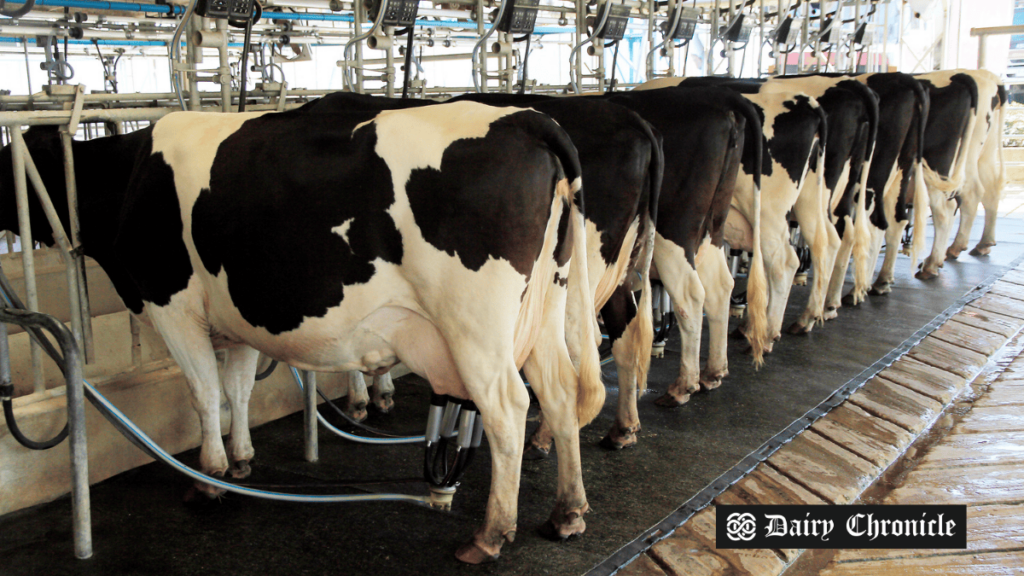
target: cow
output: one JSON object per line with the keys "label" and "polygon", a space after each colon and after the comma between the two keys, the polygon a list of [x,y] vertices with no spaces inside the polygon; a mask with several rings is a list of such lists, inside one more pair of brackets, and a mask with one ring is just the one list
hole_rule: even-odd
{"label": "cow", "polygon": [[[830,77],[854,79],[864,84],[879,96],[879,116],[877,137],[867,177],[865,198],[871,239],[866,247],[862,244],[854,247],[855,254],[866,250],[866,266],[856,266],[854,288],[844,299],[842,292],[845,275],[833,272],[826,301],[826,310],[836,310],[844,304],[857,305],[870,294],[883,295],[891,292],[894,281],[894,269],[903,231],[908,223],[908,191],[914,189],[914,205],[921,207],[928,204],[921,165],[925,123],[929,107],[928,96],[921,85],[909,75],[900,73],[870,73],[857,76],[825,74]],[[918,255],[923,247],[923,237],[918,237],[910,248],[911,267],[916,268]],[[870,278],[885,240],[886,254],[881,268],[873,284]],[[925,210],[917,209],[914,225],[919,230],[925,226]]]}
{"label": "cow", "polygon": [[979,201],[985,208],[985,226],[980,241],[972,251],[972,255],[987,255],[995,244],[995,228],[999,203],[1006,180],[1006,176],[1001,135],[1005,112],[1008,102],[1005,87],[1000,84],[998,76],[986,70],[968,70],[962,69],[917,76],[918,80],[926,81],[938,87],[951,83],[958,77],[962,83],[965,77],[973,80],[978,90],[978,104],[973,129],[966,147],[966,163],[964,167],[964,186],[959,190],[958,198],[961,214],[958,232],[946,253],[947,258],[956,258],[967,248]]}
{"label": "cow", "polygon": [[[946,246],[948,241],[958,194],[966,182],[965,171],[968,157],[969,141],[974,130],[978,114],[979,98],[978,87],[974,79],[965,74],[938,73],[914,76],[926,88],[929,98],[929,113],[926,121],[922,153],[921,168],[928,195],[933,225],[935,230],[931,252],[925,259],[916,277],[920,279],[930,279],[936,276],[946,257]],[[915,239],[924,237],[924,230],[914,230]],[[916,205],[915,210],[924,211],[926,206]]]}
{"label": "cow", "polygon": [[[734,81],[715,85],[738,92],[752,104],[763,119],[764,161],[760,169],[748,163],[742,163],[739,183],[731,203],[734,226],[726,226],[726,232],[743,228],[756,217],[760,219],[761,232],[753,247],[741,236],[726,235],[725,240],[733,248],[749,250],[760,246],[767,277],[769,297],[767,317],[769,337],[765,350],[769,352],[781,335],[783,314],[800,260],[791,246],[787,214],[797,201],[811,165],[817,163],[816,176],[822,179],[827,129],[827,122],[824,112],[814,98],[803,94],[783,93],[760,93],[761,85],[757,83]],[[667,87],[682,92],[705,86],[703,79],[661,78],[641,84],[634,90],[645,90]],[[806,230],[826,229],[825,210],[806,210]],[[755,203],[753,180],[755,173],[762,178],[761,201]],[[816,263],[820,262],[823,252],[812,241]],[[720,291],[721,283],[705,283],[705,288],[712,284]]]}
{"label": "cow", "polygon": [[[220,476],[230,468],[220,437],[217,345],[229,348],[223,384],[233,411],[230,457],[237,465],[253,456],[239,391],[251,385],[259,352],[304,370],[382,373],[400,361],[429,381],[434,392],[471,400],[479,409],[492,451],[492,483],[484,524],[455,555],[468,564],[494,560],[516,531],[516,507],[528,396],[518,369],[530,379],[552,428],[560,457],[558,495],[548,528],[561,538],[584,532],[587,503],[581,476],[578,429],[598,413],[605,400],[592,324],[582,322],[580,372],[569,358],[564,330],[567,299],[581,309],[593,308],[588,286],[579,161],[569,137],[549,118],[535,111],[495,108],[467,102],[412,110],[323,114],[174,112],[144,131],[74,144],[82,219],[82,250],[103,266],[129,309],[159,330],[191,387],[203,430],[202,470]],[[66,223],[58,138],[53,131],[31,131],[25,137]],[[17,232],[10,170],[0,175],[0,227]],[[31,215],[38,238],[45,239],[49,229],[36,202]],[[10,149],[5,148],[0,166],[11,166]]]}
{"label": "cow", "polygon": [[[620,407],[616,422],[601,444],[615,450],[634,444],[639,426],[634,401],[631,410],[623,405],[623,398],[635,397],[638,386],[642,389],[646,384],[653,334],[651,315],[649,268],[653,252],[654,233],[663,166],[661,139],[638,115],[620,106],[594,99],[560,99],[538,96],[521,96],[498,94],[471,94],[454,98],[448,102],[469,100],[494,105],[528,106],[550,115],[571,137],[579,152],[584,181],[588,182],[586,220],[589,281],[596,308],[602,315],[617,368],[620,391]],[[431,101],[388,98],[340,92],[327,95],[304,106],[307,112],[353,109],[380,110],[433,105]],[[532,457],[545,457],[551,452],[552,432],[543,423],[527,445]],[[570,329],[569,352],[575,357],[576,344],[571,335],[579,332]],[[571,327],[584,320],[570,314],[567,321]],[[642,289],[640,303],[634,302],[634,289]]]}

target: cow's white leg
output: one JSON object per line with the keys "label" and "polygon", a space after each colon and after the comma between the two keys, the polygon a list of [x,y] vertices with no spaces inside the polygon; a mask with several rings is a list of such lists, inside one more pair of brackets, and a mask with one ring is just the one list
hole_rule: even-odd
{"label": "cow's white leg", "polygon": [[[491,487],[483,526],[477,529],[471,542],[461,547],[456,553],[457,559],[474,565],[496,559],[504,542],[514,540],[517,524],[517,505],[526,417],[529,401],[525,386],[512,361],[502,363],[498,358],[485,358],[481,355],[478,359],[465,358],[468,362],[457,362],[460,374],[466,374],[465,386],[478,409],[488,441],[492,460]],[[465,357],[456,350],[452,350],[453,355]],[[547,416],[551,407],[542,406]],[[563,455],[559,449],[559,461]]]}
{"label": "cow's white leg", "polygon": [[251,471],[249,464],[254,455],[249,429],[248,408],[251,394],[255,381],[259,352],[248,346],[240,346],[228,350],[222,381],[223,389],[231,410],[231,418],[230,435],[227,448],[232,465],[230,473],[233,478],[239,479],[248,477]]}
{"label": "cow's white leg", "polygon": [[383,413],[387,413],[394,408],[394,402],[393,397],[395,389],[392,377],[390,372],[373,377],[372,383],[370,388],[371,402],[377,409]]}
{"label": "cow's white leg", "polygon": [[[638,334],[640,319],[628,282],[619,286],[601,309],[604,325],[612,341],[611,351],[616,364],[619,393],[615,421],[610,430],[600,444],[603,448],[616,450],[631,446],[637,442],[637,434],[641,428],[637,410],[638,390],[638,359],[641,363],[647,359],[639,359],[644,344],[639,338],[653,339],[653,334]],[[650,349],[649,343],[645,349]]]}
{"label": "cow's white leg", "polygon": [[[1001,171],[1001,160],[1002,152],[1001,148],[990,152],[987,141],[978,166],[982,189],[981,201],[985,209],[985,224],[981,239],[971,253],[976,256],[989,254],[991,247],[996,245],[995,231],[998,214],[998,207],[1004,184]],[[996,142],[1001,138],[998,132],[988,137]]]}
{"label": "cow's white leg", "polygon": [[[147,311],[151,320],[164,339],[170,353],[180,367],[191,390],[193,405],[199,416],[202,438],[200,465],[202,473],[213,476],[223,476],[229,466],[221,435],[220,402],[221,389],[218,378],[217,362],[209,335],[209,326],[200,324],[198,315],[191,313],[187,306],[188,297],[198,281],[193,277],[187,290],[172,297],[170,304],[162,307],[151,304],[147,304]],[[212,496],[220,495],[223,491],[197,482],[196,486],[200,491]]]}
{"label": "cow's white leg", "polygon": [[681,355],[679,376],[662,397],[656,400],[656,404],[663,406],[678,406],[688,401],[690,394],[699,390],[700,342],[702,323],[702,311],[705,295],[705,291],[696,271],[687,258],[684,249],[656,233],[655,242],[654,262],[662,282],[672,299],[681,337]]}
{"label": "cow's white leg", "polygon": [[[977,213],[981,190],[980,184],[968,176],[967,184],[959,191],[960,209],[960,220],[957,233],[945,253],[946,257],[956,259],[967,248],[973,226]],[[935,199],[931,203],[935,205]],[[938,240],[936,230],[936,241]]]}
{"label": "cow's white leg", "polygon": [[841,307],[842,293],[850,260],[856,241],[857,232],[851,218],[846,215],[845,219],[844,234],[842,235],[832,271],[830,275],[828,288],[823,315],[825,321],[837,318],[837,310]]}
{"label": "cow's white leg", "polygon": [[768,284],[769,298],[767,317],[770,337],[766,351],[771,351],[772,343],[781,337],[781,328],[788,299],[793,283],[793,279],[799,266],[799,259],[790,242],[789,225],[784,215],[774,214],[767,216],[762,213],[761,224],[761,243]]}
{"label": "cow's white leg", "polygon": [[828,195],[828,190],[819,184],[816,178],[808,177],[793,209],[802,233],[810,248],[814,280],[810,294],[807,307],[796,322],[788,329],[791,334],[809,333],[816,323],[823,322],[824,305],[830,277],[841,242],[835,227],[826,214]]}
{"label": "cow's white leg", "polygon": [[939,269],[943,264],[947,253],[942,248],[947,245],[956,204],[955,200],[949,200],[944,193],[934,193],[929,190],[929,197],[934,230],[933,250],[924,261],[920,271],[914,276],[919,279],[925,280],[937,277]]}
{"label": "cow's white leg", "polygon": [[349,417],[358,422],[365,420],[367,416],[367,411],[366,407],[369,401],[369,396],[364,376],[360,371],[350,371],[348,375],[347,397],[346,402],[345,412]]}
{"label": "cow's white leg", "polygon": [[552,312],[560,307],[550,305],[560,297],[549,295],[549,302],[545,309],[545,319],[533,349],[523,366],[523,370],[532,386],[544,415],[544,423],[552,433],[557,453],[558,479],[556,502],[548,521],[542,529],[542,533],[549,538],[560,539],[583,533],[587,527],[582,517],[589,509],[583,484],[579,440],[580,419],[577,412],[577,399],[580,381],[569,355],[561,328],[565,319]]}
{"label": "cow's white leg", "polygon": [[697,269],[700,280],[705,290],[704,310],[708,323],[709,345],[709,353],[706,365],[700,376],[700,383],[706,389],[717,388],[728,374],[728,363],[727,354],[729,314],[734,283],[723,248],[713,246],[708,238],[701,246],[697,260],[698,264]]}

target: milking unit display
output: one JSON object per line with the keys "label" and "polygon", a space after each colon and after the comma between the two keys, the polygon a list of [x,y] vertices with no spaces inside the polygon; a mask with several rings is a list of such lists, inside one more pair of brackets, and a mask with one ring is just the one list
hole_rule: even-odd
{"label": "milking unit display", "polygon": [[[4,321],[26,327],[27,360],[14,369],[5,331],[0,356],[5,414],[11,436],[29,448],[49,448],[61,441],[35,442],[16,429],[20,406],[51,398],[41,355],[50,354],[66,378],[77,557],[92,556],[83,395],[138,448],[190,477],[210,497],[226,492],[297,502],[407,501],[446,509],[486,432],[493,459],[491,495],[483,525],[456,556],[466,563],[492,562],[514,537],[527,396],[521,369],[544,415],[524,450],[545,455],[558,446],[558,496],[544,533],[557,540],[584,533],[587,502],[580,471],[578,430],[598,414],[605,398],[598,365],[599,315],[620,389],[616,419],[601,445],[616,450],[642,441],[636,403],[647,384],[648,363],[675,318],[682,340],[679,376],[655,403],[678,407],[698,391],[718,388],[728,374],[726,343],[729,315],[746,302],[745,336],[759,365],[779,339],[790,288],[809,267],[813,284],[806,310],[787,331],[804,334],[838,315],[838,309],[890,291],[903,233],[913,218],[912,267],[924,250],[926,215],[932,213],[936,238],[917,278],[935,278],[943,261],[965,250],[979,201],[986,208],[985,232],[972,254],[984,255],[994,244],[998,202],[1005,180],[1001,130],[1007,95],[997,76],[983,70],[940,71],[917,77],[889,71],[888,34],[873,32],[905,19],[889,2],[728,1],[555,3],[515,0],[427,5],[403,0],[356,2],[208,0],[178,5],[59,0],[29,0],[20,10],[1,5],[0,40],[17,37],[28,65],[30,34],[45,54],[47,85],[41,95],[0,95],[6,145],[0,158],[0,223],[21,268],[27,306],[0,269]],[[263,491],[223,480],[250,475],[249,407],[259,352],[285,364],[303,392],[306,460],[317,461],[317,420],[335,434],[369,444],[425,443],[423,475],[431,496],[392,494],[313,496]],[[162,367],[179,364],[201,422],[200,472],[180,463],[81,376],[81,363],[108,386],[153,372],[154,336],[166,346]],[[331,395],[347,394],[348,414],[362,412],[370,396],[359,372],[374,375],[373,403],[388,410],[389,370],[400,361],[434,388],[425,434],[402,438],[350,436],[317,413],[317,372],[356,371],[328,384]],[[119,94],[115,59],[103,57],[101,46],[169,52],[169,92]],[[105,291],[130,312],[131,359],[120,368],[103,370],[106,335],[96,332],[95,289],[87,255],[102,267]],[[342,48],[342,92],[291,89],[281,62],[312,57],[331,43]],[[567,84],[543,84],[527,75],[552,63],[530,58],[533,39],[567,50]],[[103,62],[105,91],[86,94],[68,60],[86,42]],[[425,64],[470,59],[472,86],[428,85]],[[64,279],[38,289],[34,244],[56,245]],[[226,447],[220,436],[221,387],[230,406],[231,435]],[[404,35],[401,100],[393,46]],[[702,316],[708,318],[709,354],[701,370]],[[216,49],[218,67],[201,70],[205,48]],[[941,53],[916,65],[938,71],[948,59]],[[955,206],[963,212],[959,231],[947,251]],[[470,37],[471,53],[438,50]],[[842,297],[850,259],[854,262],[853,291]],[[67,310],[45,310],[39,298],[62,301]],[[545,95],[607,93],[581,101]],[[871,278],[883,244],[887,253],[876,281]],[[694,73],[753,80],[679,78]],[[175,109],[232,113],[219,115],[177,114]],[[777,79],[768,69],[810,76]],[[385,51],[379,61],[365,58],[366,48]],[[199,90],[203,82],[219,83],[218,93]],[[249,72],[260,74],[255,90],[248,91]],[[38,329],[54,333],[61,352]],[[243,48],[236,69],[230,48]],[[124,470],[104,467],[100,480]],[[45,502],[61,493],[28,496]]]}

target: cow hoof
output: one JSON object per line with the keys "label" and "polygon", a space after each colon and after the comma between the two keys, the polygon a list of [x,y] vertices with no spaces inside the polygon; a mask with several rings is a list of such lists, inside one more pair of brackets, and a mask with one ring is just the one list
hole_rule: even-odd
{"label": "cow hoof", "polygon": [[803,324],[799,322],[795,322],[787,329],[787,333],[791,335],[806,335],[810,333],[812,324],[809,326]]}
{"label": "cow hoof", "polygon": [[728,375],[728,370],[717,372],[706,372],[701,374],[699,382],[701,386],[704,390],[712,390],[721,386],[724,378]]}
{"label": "cow hoof", "polygon": [[607,450],[613,450],[615,451],[634,446],[637,442],[637,433],[640,427],[629,427],[621,428],[617,425],[614,425],[608,434],[600,441],[599,446]]}
{"label": "cow hoof", "polygon": [[852,292],[842,297],[841,301],[842,305],[849,307],[853,307],[858,306],[859,302],[856,296]]}
{"label": "cow hoof", "polygon": [[823,316],[823,320],[828,321],[835,319],[838,317],[837,307],[829,307],[824,311]]}
{"label": "cow hoof", "polygon": [[882,282],[874,284],[867,294],[874,296],[881,296],[889,294],[892,290],[892,282]]}
{"label": "cow hoof", "polygon": [[235,463],[229,471],[230,476],[234,479],[244,479],[249,477],[251,473],[251,468],[248,460],[240,460]]}
{"label": "cow hoof", "polygon": [[808,275],[805,273],[801,273],[794,276],[793,284],[799,286],[806,286],[808,282]]}
{"label": "cow hoof", "polygon": [[984,245],[980,244],[970,251],[970,256],[987,256],[990,254],[992,245]]}
{"label": "cow hoof", "polygon": [[394,407],[394,401],[391,394],[387,394],[373,400],[372,404],[376,409],[379,412],[383,414],[388,414]]}
{"label": "cow hoof", "polygon": [[954,260],[958,258],[963,249],[961,248],[951,246],[951,247],[947,249],[946,254],[946,259],[952,259]]}
{"label": "cow hoof", "polygon": [[925,269],[922,269],[915,274],[915,278],[919,280],[929,280],[937,278],[938,274],[935,272],[929,271]]}
{"label": "cow hoof", "polygon": [[[183,500],[189,503],[198,503],[207,502],[215,500],[219,501],[226,492],[224,488],[218,488],[208,484],[200,482],[195,482],[186,493]],[[209,473],[208,475],[214,478],[223,479],[225,474],[223,471]]]}
{"label": "cow hoof", "polygon": [[367,418],[368,414],[366,407],[366,402],[360,402],[346,407],[345,412],[349,417],[356,422],[362,422]]}
{"label": "cow hoof", "polygon": [[548,520],[538,528],[538,533],[545,538],[554,541],[564,541],[582,535],[586,529],[586,524],[582,517],[587,508],[586,504],[582,509],[576,509],[572,512],[564,513],[561,512],[560,506],[556,505],[556,509]]}
{"label": "cow hoof", "polygon": [[524,448],[523,457],[524,460],[534,461],[547,459],[550,455],[551,448],[550,445],[546,447],[538,445],[531,440]]}
{"label": "cow hoof", "polygon": [[679,395],[675,395],[670,392],[666,392],[665,394],[654,401],[654,403],[658,406],[666,408],[673,408],[678,407],[688,402],[690,398],[690,394],[687,393]]}
{"label": "cow hoof", "polygon": [[496,562],[500,555],[500,552],[491,553],[480,547],[474,540],[464,545],[457,550],[456,557],[461,562],[475,565]]}

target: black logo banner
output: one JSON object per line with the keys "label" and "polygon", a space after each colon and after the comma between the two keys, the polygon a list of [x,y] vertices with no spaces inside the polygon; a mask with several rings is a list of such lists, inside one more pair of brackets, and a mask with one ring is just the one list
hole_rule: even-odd
{"label": "black logo banner", "polygon": [[716,547],[726,549],[786,548],[807,549],[966,549],[966,505],[755,505],[745,506],[721,505],[717,507]]}

